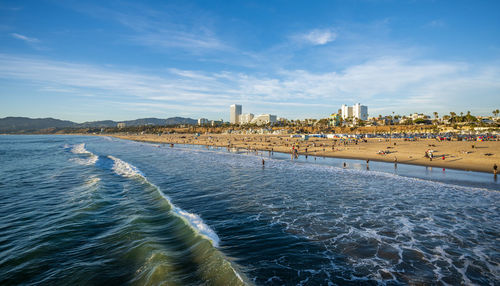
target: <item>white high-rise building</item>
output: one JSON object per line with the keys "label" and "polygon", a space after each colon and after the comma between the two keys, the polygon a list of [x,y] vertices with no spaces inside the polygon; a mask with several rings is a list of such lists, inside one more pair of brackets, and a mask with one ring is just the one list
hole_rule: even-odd
{"label": "white high-rise building", "polygon": [[353,108],[352,106],[348,106],[344,104],[343,104],[341,108],[341,111],[342,119],[346,119],[353,116]]}
{"label": "white high-rise building", "polygon": [[238,124],[239,122],[239,117],[242,113],[242,106],[240,105],[234,104],[230,106],[230,123],[233,124]]}
{"label": "white high-rise building", "polygon": [[348,106],[344,104],[342,105],[341,110],[341,115],[343,120],[345,120],[350,117],[356,119],[364,120],[364,121],[368,119],[368,107],[360,104],[361,103],[358,103],[353,106]]}
{"label": "white high-rise building", "polygon": [[359,102],[352,107],[353,111],[352,117],[365,121],[368,119],[368,107],[360,104]]}

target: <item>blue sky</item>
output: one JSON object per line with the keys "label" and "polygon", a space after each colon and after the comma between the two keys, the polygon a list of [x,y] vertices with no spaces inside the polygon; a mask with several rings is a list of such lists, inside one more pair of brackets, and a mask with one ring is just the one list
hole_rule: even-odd
{"label": "blue sky", "polygon": [[491,115],[491,111],[500,107],[500,1],[406,1],[402,0],[304,1],[69,1],[0,1],[0,116],[55,117],[79,122],[106,119],[121,120],[149,117],[185,116],[194,118],[229,119],[229,104],[242,103],[244,113],[270,113],[291,119],[322,118],[339,109],[341,104],[363,103],[369,107],[369,115],[423,113],[471,112],[480,115]]}

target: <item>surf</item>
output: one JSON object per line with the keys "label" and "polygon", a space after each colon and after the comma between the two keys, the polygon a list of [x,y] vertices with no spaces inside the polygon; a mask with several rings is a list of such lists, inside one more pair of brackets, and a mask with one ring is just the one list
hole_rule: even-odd
{"label": "surf", "polygon": [[[170,234],[176,242],[177,246],[183,248],[186,256],[190,258],[198,270],[198,275],[205,281],[218,282],[214,284],[229,285],[247,285],[251,284],[247,278],[239,271],[237,266],[230,262],[224,254],[217,249],[220,244],[220,239],[216,232],[197,214],[191,213],[173,204],[170,198],[162,192],[160,188],[148,180],[147,176],[137,167],[117,157],[110,155],[99,156],[86,149],[84,143],[75,145],[71,148],[71,152],[81,156],[83,155],[95,158],[93,162],[95,166],[103,170],[111,171],[114,175],[144,184],[144,188],[152,188],[166,205],[168,214],[174,217],[172,232]],[[161,281],[161,276],[166,274],[155,273],[156,277],[152,280]],[[181,227],[183,225],[188,228]]]}

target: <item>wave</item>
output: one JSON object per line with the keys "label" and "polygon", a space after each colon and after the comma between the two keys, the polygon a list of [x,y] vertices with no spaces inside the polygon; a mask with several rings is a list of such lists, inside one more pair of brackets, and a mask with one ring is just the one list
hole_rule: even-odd
{"label": "wave", "polygon": [[[160,195],[166,200],[171,207],[172,213],[186,223],[196,234],[210,242],[213,247],[219,247],[220,239],[214,230],[205,223],[200,216],[186,211],[176,206],[171,202],[170,198],[161,191],[159,187],[149,181],[145,175],[135,166],[116,157],[110,155],[106,157],[113,161],[111,168],[116,174],[124,177],[131,178],[136,177],[155,188]],[[228,267],[232,272],[237,281],[232,281],[231,284],[237,285],[241,284],[252,285],[247,279],[244,279],[231,263],[224,258],[224,262],[223,263],[224,267]]]}
{"label": "wave", "polygon": [[77,164],[86,165],[93,165],[97,162],[98,158],[98,156],[93,153],[89,151],[85,148],[85,143],[83,143],[72,146],[65,145],[65,148],[71,148],[70,151],[75,154],[84,155],[86,155],[86,158],[73,158],[72,161],[79,163]]}
{"label": "wave", "polygon": [[[117,175],[128,178],[139,177],[147,183],[155,188],[165,200],[169,203],[174,214],[179,217],[195,230],[196,233],[209,240],[213,246],[218,247],[220,242],[220,239],[216,233],[197,215],[183,210],[172,203],[169,197],[162,192],[159,187],[150,182],[142,172],[135,166],[111,155],[100,157],[89,151],[85,147],[85,142],[71,147],[71,153],[78,154],[88,155],[88,158],[74,158],[71,160],[83,165],[94,165],[99,164],[99,166],[106,169],[110,169]],[[105,159],[110,159],[113,163],[107,163]]]}
{"label": "wave", "polygon": [[109,155],[110,156],[106,156],[111,159],[113,162],[112,170],[117,174],[124,177],[132,177],[137,176],[141,177],[145,180],[147,181],[147,180],[142,172],[136,167],[113,156]]}
{"label": "wave", "polygon": [[[163,193],[159,187],[149,181],[145,174],[137,167],[112,155],[102,156],[96,155],[85,148],[85,143],[64,147],[67,149],[71,148],[71,152],[85,158],[73,158],[72,161],[87,165],[93,164],[102,169],[111,171],[117,175],[125,178],[138,179],[154,188],[158,193],[167,203],[170,207],[171,214],[179,219],[179,223],[182,223],[192,231],[192,234],[205,241],[215,249],[219,247],[220,239],[214,230],[204,222],[202,218],[198,215],[184,210],[174,205],[168,196]],[[208,280],[230,279],[225,281],[232,281],[228,284],[236,285],[240,285],[244,284],[251,285],[248,279],[242,277],[238,270],[238,266],[231,263],[221,252],[216,251],[219,258],[215,258],[214,263],[222,262],[221,267],[225,268],[231,275],[224,278],[218,276],[219,274],[208,271],[202,275]],[[99,183],[100,179],[96,178],[92,178],[86,182],[86,186],[92,186]],[[203,255],[197,252],[201,250],[195,250],[196,256]]]}
{"label": "wave", "polygon": [[155,188],[160,194],[170,205],[174,214],[175,214],[188,224],[199,235],[207,239],[211,242],[213,246],[218,247],[220,242],[220,239],[216,233],[197,215],[186,211],[176,206],[171,202],[170,198],[163,193],[157,186],[150,182],[140,170],[136,167],[120,159],[110,155],[111,156],[106,156],[114,162],[111,168],[116,174],[125,177],[138,177],[142,179],[147,183]]}
{"label": "wave", "polygon": [[87,150],[86,151],[85,144],[86,143],[80,143],[82,144],[78,144],[74,145],[71,149],[71,152],[75,154],[93,154]]}

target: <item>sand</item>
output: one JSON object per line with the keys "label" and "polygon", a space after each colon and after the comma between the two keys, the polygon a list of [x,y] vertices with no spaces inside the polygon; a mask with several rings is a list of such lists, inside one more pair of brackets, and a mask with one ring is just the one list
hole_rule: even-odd
{"label": "sand", "polygon": [[[345,145],[338,140],[323,138],[314,138],[304,141],[300,138],[292,138],[288,135],[241,135],[213,134],[197,136],[193,134],[176,134],[160,135],[146,134],[140,135],[114,134],[109,136],[130,140],[149,142],[181,144],[193,144],[270,151],[288,153],[292,153],[292,146],[298,147],[298,155],[319,156],[392,162],[397,159],[397,163],[422,165],[427,166],[493,173],[493,164],[500,165],[500,141],[438,141],[434,139],[422,139],[415,141],[406,141],[402,139],[393,139],[389,140],[374,138],[367,139],[367,142],[359,141],[356,145],[353,141]],[[432,149],[433,159],[425,158],[425,152]]]}

